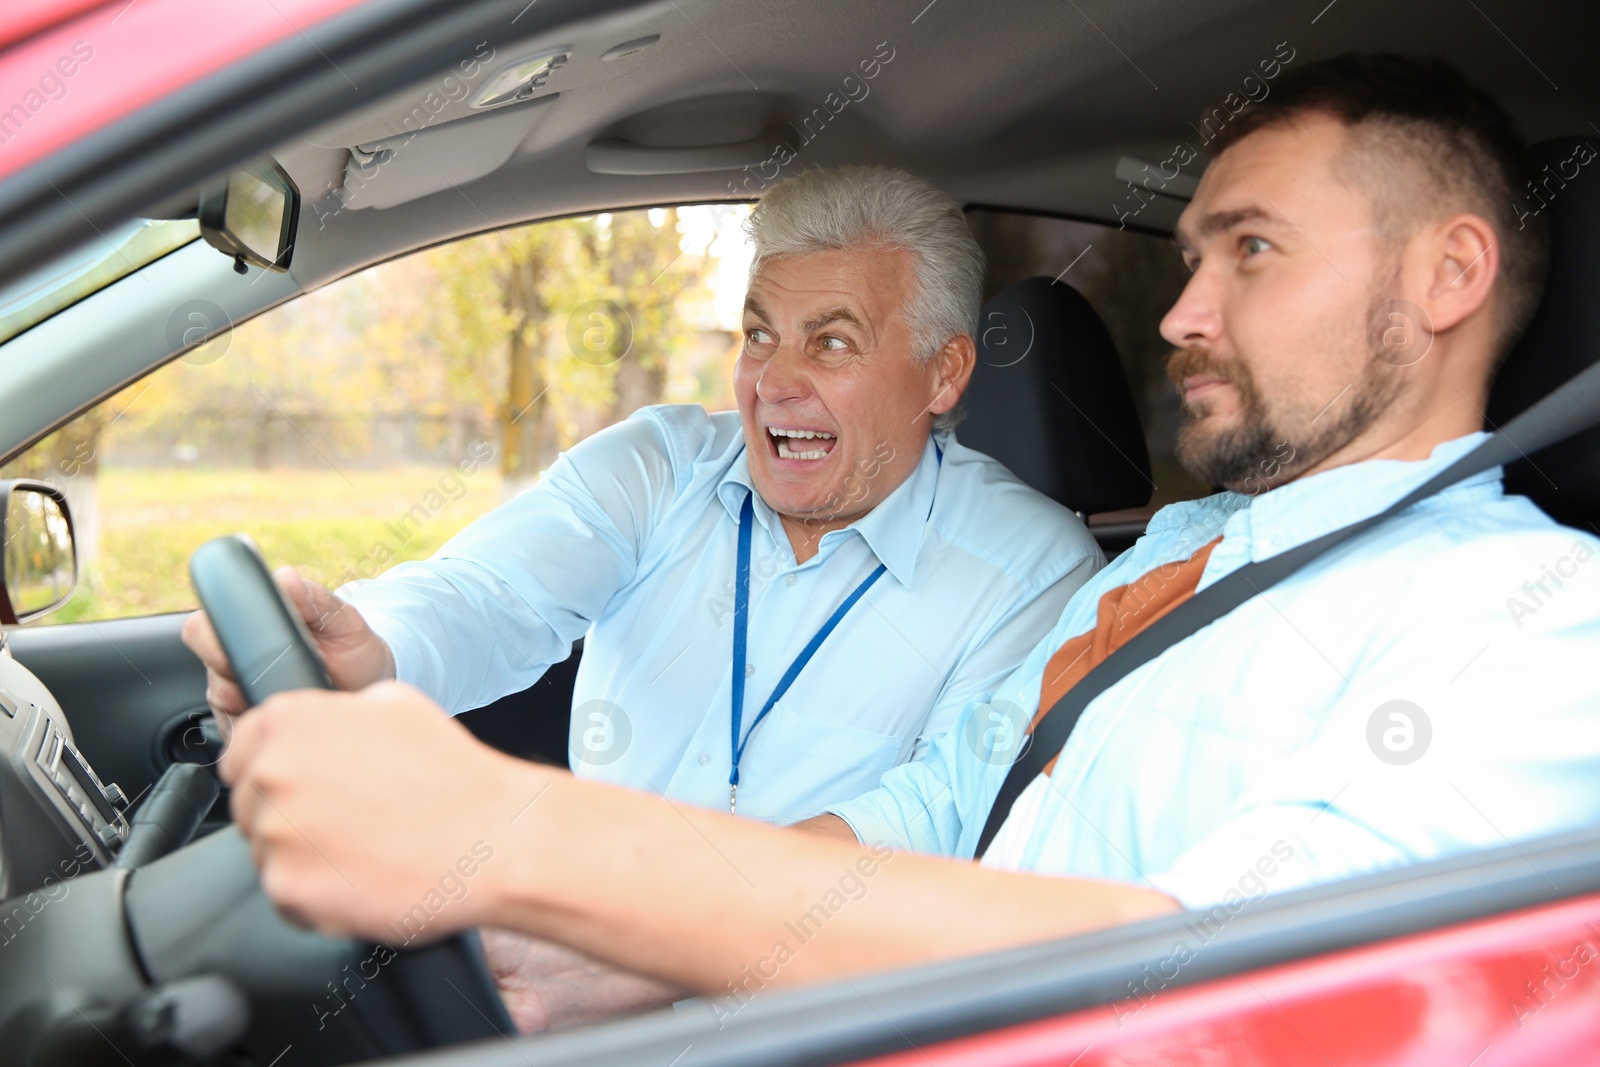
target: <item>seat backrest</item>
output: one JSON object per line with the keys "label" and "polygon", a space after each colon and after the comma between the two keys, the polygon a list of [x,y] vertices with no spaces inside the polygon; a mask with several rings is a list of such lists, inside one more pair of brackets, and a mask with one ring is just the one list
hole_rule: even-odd
{"label": "seat backrest", "polygon": [[980,313],[977,366],[964,399],[967,413],[957,432],[960,442],[998,459],[1028,485],[1073,510],[1086,514],[1139,507],[1149,502],[1153,489],[1149,456],[1135,403],[1115,346],[1102,320],[1083,296],[1067,284],[1039,276],[1013,284],[987,302]]}
{"label": "seat backrest", "polygon": [[[1521,210],[1538,210],[1549,222],[1551,241],[1550,265],[1541,302],[1525,333],[1507,357],[1492,386],[1486,411],[1491,429],[1500,426],[1600,358],[1600,141],[1583,136],[1544,141],[1532,148],[1538,193],[1520,192]],[[1600,521],[1600,430],[1597,426],[1506,467],[1506,491],[1527,496],[1558,521],[1580,527]]]}

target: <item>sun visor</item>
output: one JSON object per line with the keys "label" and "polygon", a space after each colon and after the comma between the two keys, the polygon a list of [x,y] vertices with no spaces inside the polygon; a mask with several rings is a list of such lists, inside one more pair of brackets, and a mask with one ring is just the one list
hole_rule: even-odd
{"label": "sun visor", "polygon": [[548,112],[559,94],[552,93],[522,104],[413,131],[409,129],[388,138],[367,142],[352,148],[346,167],[341,201],[347,209],[387,208],[483,177],[501,167]]}

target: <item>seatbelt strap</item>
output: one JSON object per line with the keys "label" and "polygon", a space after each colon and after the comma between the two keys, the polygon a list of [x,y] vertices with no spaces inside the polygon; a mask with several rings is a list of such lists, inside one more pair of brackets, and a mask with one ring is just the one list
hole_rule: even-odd
{"label": "seatbelt strap", "polygon": [[1011,767],[994,802],[976,848],[975,858],[983,857],[1021,794],[1063,748],[1087,705],[1121,679],[1170,648],[1343,543],[1467,477],[1526,456],[1600,423],[1600,362],[1596,362],[1523,412],[1477,447],[1383,511],[1269,558],[1238,568],[1170,611],[1103,660],[1067,691],[1037,723],[1023,755]]}

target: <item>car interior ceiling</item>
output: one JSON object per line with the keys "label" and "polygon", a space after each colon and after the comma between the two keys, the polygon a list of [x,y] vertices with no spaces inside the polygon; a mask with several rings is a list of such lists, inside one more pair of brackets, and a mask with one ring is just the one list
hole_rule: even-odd
{"label": "car interior ceiling", "polygon": [[[1192,123],[1205,105],[1234,87],[1283,41],[1299,63],[1353,49],[1421,41],[1472,74],[1516,114],[1532,141],[1586,130],[1587,101],[1600,99],[1600,82],[1551,88],[1489,25],[1432,2],[1361,10],[1358,17],[1309,24],[1298,10],[1242,0],[1203,5],[1124,4],[1106,34],[1141,41],[1139,67],[1161,75],[1149,83],[1068,5],[1022,0],[1001,20],[955,5],[949,16],[982,21],[972,32],[934,32],[887,5],[825,0],[788,16],[732,3],[693,3],[619,16],[576,41],[550,34],[495,46],[488,70],[555,47],[571,52],[534,98],[477,115],[469,98],[441,87],[448,72],[368,105],[274,151],[308,200],[294,274],[309,288],[366,264],[454,236],[528,220],[632,206],[753,198],[760,190],[762,169],[674,172],[673,148],[734,145],[803,125],[810,138],[797,153],[803,166],[866,162],[902,165],[936,182],[958,200],[1114,222],[1129,187],[1115,175],[1119,158],[1165,161],[1178,141],[1198,141]],[[601,174],[589,151],[596,144],[659,150],[659,173]],[[1182,201],[1161,196],[1137,217],[1139,227],[1164,233],[1175,223]],[[1536,27],[1518,28],[1552,62],[1576,46]],[[393,156],[363,177],[350,155],[387,144]],[[857,101],[810,118],[854,74]],[[890,54],[870,81],[860,81],[859,62]],[[619,45],[653,39],[637,51],[607,60]],[[346,185],[347,193],[316,210],[308,205]],[[1209,43],[1202,56],[1188,46],[1202,32]],[[716,26],[715,47],[695,27]]]}

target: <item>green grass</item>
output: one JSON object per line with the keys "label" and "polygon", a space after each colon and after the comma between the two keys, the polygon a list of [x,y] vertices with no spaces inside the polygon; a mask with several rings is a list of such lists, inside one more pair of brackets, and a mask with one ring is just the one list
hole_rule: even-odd
{"label": "green grass", "polygon": [[[101,538],[99,558],[91,564],[71,602],[41,622],[98,620],[188,610],[196,606],[187,575],[187,558],[206,539],[241,531],[256,539],[269,565],[295,564],[307,575],[337,587],[371,558],[379,542],[395,555],[384,565],[428,557],[456,532],[500,503],[500,479],[497,470],[487,469],[450,481],[451,467],[440,465],[337,472],[309,470],[102,469],[99,475]],[[395,532],[396,520],[419,504],[426,520]]]}

